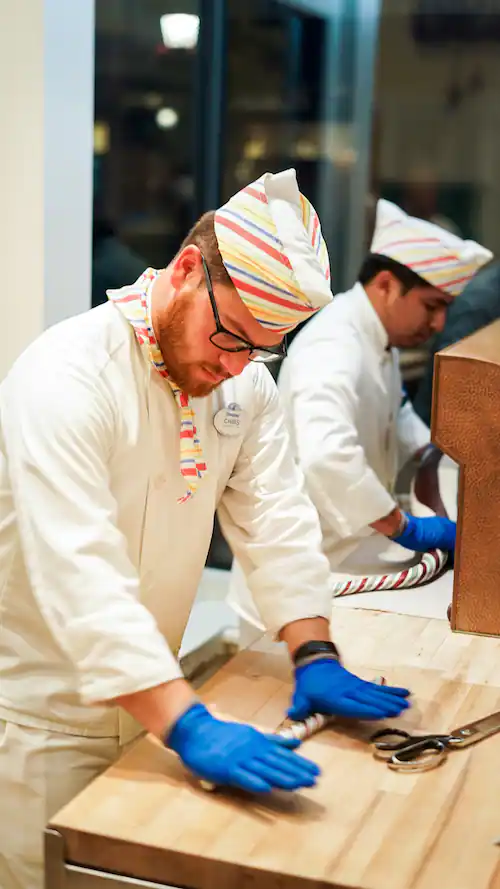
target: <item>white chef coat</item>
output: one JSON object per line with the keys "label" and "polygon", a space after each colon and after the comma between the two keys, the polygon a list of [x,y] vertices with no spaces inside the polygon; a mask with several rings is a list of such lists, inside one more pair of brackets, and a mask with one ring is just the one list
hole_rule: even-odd
{"label": "white chef coat", "polygon": [[409,400],[402,405],[402,383],[397,349],[389,347],[387,334],[362,285],[358,283],[353,289],[338,296],[301,331],[291,345],[289,358],[283,366],[279,386],[295,456],[305,474],[307,487],[320,516],[323,534],[323,545],[333,569],[368,536],[375,534],[369,525],[387,515],[396,505],[393,494],[398,471],[416,452],[430,441],[430,430],[415,413]]}
{"label": "white chef coat", "polygon": [[[374,564],[382,544],[387,550],[387,540],[370,528],[370,524],[387,515],[396,505],[393,494],[398,471],[416,452],[430,441],[430,430],[415,413],[409,400],[402,407],[402,384],[397,350],[389,346],[387,334],[363,287],[359,283],[349,291],[338,295],[297,334],[282,367],[278,383],[294,456],[305,477],[307,490],[319,514],[323,538],[323,548],[333,572],[342,564],[342,571],[353,570],[356,564],[365,566],[366,573],[376,570]],[[258,624],[257,615],[236,560],[233,567],[228,602],[245,619]]]}
{"label": "white chef coat", "polygon": [[[49,329],[22,354],[0,388],[0,718],[20,725],[95,737],[118,737],[125,742],[122,711],[99,703],[181,676],[176,656],[205,563],[217,506],[224,533],[246,572],[263,624],[273,632],[297,618],[330,615],[329,565],[321,552],[320,528],[315,510],[303,491],[303,479],[293,461],[274,382],[266,369],[253,363],[208,398],[193,400],[197,428],[209,470],[190,502],[176,503],[186,490],[179,468],[179,413],[170,388],[143,356],[132,329],[115,305],[108,303]],[[214,428],[214,415],[232,402],[242,408],[240,434],[225,437]]]}

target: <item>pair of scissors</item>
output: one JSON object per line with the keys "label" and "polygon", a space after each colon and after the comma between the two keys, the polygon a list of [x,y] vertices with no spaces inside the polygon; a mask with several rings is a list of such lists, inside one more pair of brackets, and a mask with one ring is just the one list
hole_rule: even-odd
{"label": "pair of scissors", "polygon": [[500,731],[500,710],[485,717],[455,729],[448,734],[431,734],[413,735],[406,731],[394,728],[381,729],[370,737],[374,757],[387,762],[389,768],[397,771],[416,772],[426,771],[437,767],[445,760],[450,750],[460,749],[476,743]]}

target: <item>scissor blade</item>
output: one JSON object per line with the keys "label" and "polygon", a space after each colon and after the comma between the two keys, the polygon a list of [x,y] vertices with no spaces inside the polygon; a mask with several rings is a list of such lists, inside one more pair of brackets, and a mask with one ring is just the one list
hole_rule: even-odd
{"label": "scissor blade", "polygon": [[450,746],[458,746],[460,747],[475,743],[495,733],[500,732],[500,710],[494,713],[456,729],[451,732],[449,742]]}

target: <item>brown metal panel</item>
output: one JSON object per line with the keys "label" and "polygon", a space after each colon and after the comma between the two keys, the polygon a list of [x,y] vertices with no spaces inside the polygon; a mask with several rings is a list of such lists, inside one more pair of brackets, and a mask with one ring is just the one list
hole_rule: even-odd
{"label": "brown metal panel", "polygon": [[500,320],[481,330],[435,356],[432,425],[432,440],[461,467],[458,500],[458,521],[451,624],[455,631],[500,636]]}

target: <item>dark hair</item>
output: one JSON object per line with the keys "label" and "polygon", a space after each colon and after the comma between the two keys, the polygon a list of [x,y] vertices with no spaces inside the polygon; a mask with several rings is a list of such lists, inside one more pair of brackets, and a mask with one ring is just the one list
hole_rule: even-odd
{"label": "dark hair", "polygon": [[180,249],[181,250],[190,245],[196,245],[203,255],[209,268],[212,280],[228,286],[233,284],[225,267],[220,253],[216,236],[214,224],[215,211],[208,211],[196,222],[182,243]]}
{"label": "dark hair", "polygon": [[416,287],[432,287],[432,285],[407,267],[389,257],[379,254],[370,254],[364,260],[358,275],[358,280],[363,286],[371,282],[376,275],[383,271],[388,271],[392,273],[403,286],[405,293]]}

